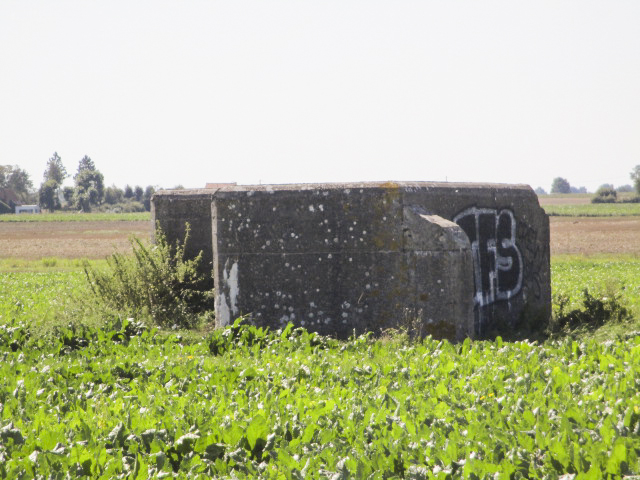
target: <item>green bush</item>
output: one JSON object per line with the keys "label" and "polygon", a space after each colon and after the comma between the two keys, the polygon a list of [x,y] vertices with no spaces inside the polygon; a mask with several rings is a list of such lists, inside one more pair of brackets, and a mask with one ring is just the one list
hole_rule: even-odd
{"label": "green bush", "polygon": [[632,314],[624,303],[619,293],[611,293],[604,295],[599,295],[595,296],[589,293],[588,289],[583,289],[583,308],[574,309],[567,312],[566,309],[570,302],[570,297],[567,295],[559,295],[554,298],[556,310],[555,314],[550,326],[550,333],[555,333],[571,331],[579,328],[594,329],[600,327],[609,322],[622,322],[632,318]]}
{"label": "green bush", "polygon": [[184,243],[172,246],[168,243],[164,234],[158,229],[156,233],[156,245],[146,246],[137,238],[132,238],[133,256],[126,256],[117,252],[107,259],[108,268],[102,270],[85,265],[84,271],[93,295],[88,300],[102,306],[105,311],[110,310],[136,318],[149,316],[155,324],[162,327],[185,328],[193,328],[202,321],[211,318],[213,309],[213,292],[205,289],[206,279],[197,272],[202,253],[190,260],[185,258],[185,246],[188,241],[190,229],[187,225]]}
{"label": "green bush", "polygon": [[140,202],[134,201],[126,202],[112,204],[104,204],[97,210],[102,212],[117,213],[132,213],[143,212],[147,211],[144,204]]}
{"label": "green bush", "polygon": [[612,188],[600,187],[594,196],[591,200],[592,203],[616,203],[617,199],[617,191]]}

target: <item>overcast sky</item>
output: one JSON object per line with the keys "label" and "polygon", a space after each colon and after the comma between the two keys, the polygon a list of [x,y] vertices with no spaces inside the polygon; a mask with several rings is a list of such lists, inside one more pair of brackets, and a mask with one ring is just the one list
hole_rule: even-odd
{"label": "overcast sky", "polygon": [[206,182],[271,183],[391,180],[522,182],[549,190],[553,177],[564,176],[573,185],[596,189],[601,183],[630,184],[629,171],[640,162],[640,1],[624,1],[427,1],[300,1],[85,1],[1,0],[0,5],[0,164],[16,164],[26,169],[39,187],[47,160],[56,150],[71,174],[84,154],[90,156],[109,184],[202,187]]}

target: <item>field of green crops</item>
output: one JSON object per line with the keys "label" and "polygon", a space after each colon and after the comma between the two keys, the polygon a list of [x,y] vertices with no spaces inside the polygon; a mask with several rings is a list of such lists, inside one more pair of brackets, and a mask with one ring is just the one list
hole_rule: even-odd
{"label": "field of green crops", "polygon": [[[84,282],[81,271],[0,273],[0,478],[212,478],[362,478],[553,478],[598,479],[640,474],[640,334],[635,323],[603,342],[584,337],[543,343],[487,341],[453,345],[433,340],[410,342],[402,335],[376,340],[363,336],[344,343],[295,330],[269,333],[245,326],[198,336],[148,330],[133,322],[114,320],[108,327],[66,326],[63,313],[71,311]],[[640,302],[640,260],[617,258],[587,260],[567,257],[552,261],[554,293],[567,295],[578,302],[583,287],[595,292],[617,291],[636,311]]]}
{"label": "field of green crops", "polygon": [[619,256],[599,257],[587,257],[561,256],[552,259],[552,290],[555,295],[567,295],[570,299],[569,308],[576,308],[581,300],[583,290],[587,289],[592,293],[603,295],[612,294],[619,294],[624,301],[632,308],[636,316],[640,316],[640,258]]}
{"label": "field of green crops", "polygon": [[628,216],[640,216],[640,203],[617,203],[615,204],[579,204],[575,205],[569,204],[545,205],[543,208],[548,215],[555,216],[586,217]]}
{"label": "field of green crops", "polygon": [[165,336],[124,325],[105,330],[62,330],[55,341],[27,340],[23,327],[13,323],[0,328],[0,443],[0,475],[4,478],[66,478],[86,475],[95,478],[364,478],[556,478],[569,472],[578,474],[575,478],[614,478],[640,471],[640,336],[608,344],[565,341],[545,344],[488,342],[468,342],[457,346],[432,340],[412,344],[400,338],[377,341],[362,337],[341,343],[294,330],[268,334],[252,328],[232,328],[190,345],[175,335]]}
{"label": "field of green crops", "polygon": [[77,269],[70,271],[32,272],[0,272],[0,324],[15,321],[23,322],[37,328],[47,328],[64,311],[67,304],[72,301],[74,296],[84,285],[83,273]]}

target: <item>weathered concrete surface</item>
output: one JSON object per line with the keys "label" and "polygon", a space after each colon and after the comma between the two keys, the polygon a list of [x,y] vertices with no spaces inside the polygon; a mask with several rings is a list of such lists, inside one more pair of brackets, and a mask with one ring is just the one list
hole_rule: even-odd
{"label": "weathered concrete surface", "polygon": [[[423,207],[414,205],[403,207],[403,251],[407,277],[406,281],[399,287],[405,289],[407,293],[400,294],[405,303],[405,317],[415,323],[407,326],[415,333],[453,340],[460,340],[468,336],[474,336],[473,294],[474,290],[472,250],[468,238],[460,226],[437,215],[430,215]],[[392,324],[398,321],[397,317],[391,320]]]}
{"label": "weathered concrete surface", "polygon": [[213,279],[211,275],[213,264],[211,216],[211,206],[214,190],[204,189],[200,190],[163,190],[154,195],[151,202],[151,214],[153,226],[158,226],[166,235],[171,244],[178,242],[182,243],[185,238],[186,224],[190,225],[190,238],[186,246],[186,255],[190,258],[194,258],[202,250],[202,272],[211,280],[209,286],[213,288]]}
{"label": "weathered concrete surface", "polygon": [[158,192],[154,197],[154,220],[158,220],[170,240],[181,238],[185,220],[191,222],[194,241],[190,250],[209,249],[217,297],[216,314],[220,326],[245,313],[256,323],[276,327],[292,322],[318,332],[340,337],[397,326],[409,319],[417,319],[421,331],[443,338],[458,339],[465,335],[484,336],[497,327],[548,318],[550,312],[549,221],[529,186],[413,182],[352,184],[231,186],[215,190]]}

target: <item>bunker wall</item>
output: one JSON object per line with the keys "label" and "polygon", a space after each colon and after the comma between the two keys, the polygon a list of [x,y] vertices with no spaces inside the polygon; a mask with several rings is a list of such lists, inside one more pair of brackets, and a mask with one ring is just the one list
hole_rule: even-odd
{"label": "bunker wall", "polygon": [[211,206],[214,190],[174,190],[172,191],[160,191],[152,196],[151,209],[151,215],[154,228],[159,228],[165,235],[170,244],[175,245],[178,241],[181,245],[185,239],[186,228],[189,224],[190,234],[189,239],[186,245],[185,253],[188,258],[194,258],[202,251],[201,273],[209,280],[209,286],[213,287],[214,282],[212,277],[213,259],[211,217]]}
{"label": "bunker wall", "polygon": [[[154,197],[154,219],[159,220],[171,241],[181,237],[187,219],[192,225],[192,253],[200,249],[209,250],[217,296],[216,315],[220,326],[241,314],[249,314],[255,323],[276,327],[291,322],[319,332],[344,337],[355,331],[379,331],[415,317],[426,331],[442,338],[459,338],[465,335],[484,336],[522,321],[546,321],[551,311],[548,219],[530,187],[521,185],[445,184],[422,182],[230,187],[212,191],[161,192]],[[450,248],[455,235],[466,237],[468,247]],[[465,274],[466,262],[472,265]]]}

